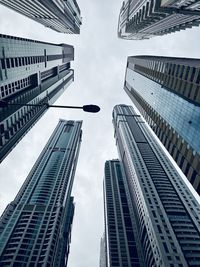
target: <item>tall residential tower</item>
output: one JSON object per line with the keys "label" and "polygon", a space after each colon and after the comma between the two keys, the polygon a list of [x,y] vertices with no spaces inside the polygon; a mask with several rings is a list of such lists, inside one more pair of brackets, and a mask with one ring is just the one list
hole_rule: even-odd
{"label": "tall residential tower", "polygon": [[82,132],[81,129],[82,121],[70,121],[60,120],[57,126],[29,174],[16,197],[7,207],[1,217],[0,222],[0,266],[28,266],[37,267],[41,266],[46,267],[62,267],[67,266],[67,262],[74,209],[73,199],[71,193],[80,146]]}
{"label": "tall residential tower", "polygon": [[35,21],[40,23],[49,28],[58,32],[74,34],[80,34],[80,27],[82,19],[80,10],[76,0],[33,0],[0,0],[0,4],[2,4],[18,12],[19,13],[24,15],[31,19],[35,20]]}
{"label": "tall residential tower", "polygon": [[175,1],[167,0],[146,0],[142,1],[134,0],[125,0],[120,11],[118,26],[118,35],[120,38],[137,40],[148,39],[155,36],[161,36],[165,34],[183,30],[187,28],[191,28],[193,26],[198,26],[200,23],[200,2],[193,0],[189,1],[187,0],[173,0]]}
{"label": "tall residential tower", "polygon": [[196,190],[200,195],[200,139],[199,135],[200,131],[200,60],[198,59],[145,56],[137,56],[128,58],[124,87],[125,90],[135,105],[156,134],[187,177]]}
{"label": "tall residential tower", "polygon": [[140,240],[144,255],[145,266],[152,267],[185,267],[189,266],[191,267],[200,265],[200,255],[199,251],[200,243],[200,205],[184,181],[159,144],[142,118],[130,106],[118,105],[113,109],[113,120],[115,131],[115,136],[121,163],[123,167],[125,175],[125,188],[129,200],[130,213],[132,218],[135,223],[134,233],[136,240]]}
{"label": "tall residential tower", "polygon": [[[48,108],[45,103],[53,104],[74,79],[74,75],[73,71],[70,67],[70,61],[74,59],[74,50],[73,46],[62,44],[59,45],[5,35],[0,35],[0,163],[19,141],[47,110]],[[40,106],[23,106],[23,104],[40,104]]]}
{"label": "tall residential tower", "polygon": [[143,258],[142,248],[139,242],[138,235],[134,235],[134,229],[136,226],[132,216],[131,215],[131,211],[129,207],[127,194],[124,182],[124,175],[121,168],[119,160],[112,160],[110,161],[106,161],[105,166],[104,191],[104,208],[105,228],[104,253],[101,254],[101,263],[106,262],[102,267],[112,267],[116,266],[121,267],[145,267],[144,263]]}

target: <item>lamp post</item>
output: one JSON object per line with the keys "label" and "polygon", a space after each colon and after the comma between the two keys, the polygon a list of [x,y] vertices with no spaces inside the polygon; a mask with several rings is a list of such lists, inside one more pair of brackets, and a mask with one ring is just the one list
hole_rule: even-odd
{"label": "lamp post", "polygon": [[47,103],[35,104],[16,103],[12,103],[4,101],[5,100],[0,100],[0,107],[5,108],[3,107],[14,106],[34,106],[38,107],[45,106],[48,108],[52,108],[50,107],[57,108],[66,108],[77,109],[81,109],[86,112],[96,113],[100,111],[100,107],[96,105],[90,104],[91,105],[75,106],[71,106],[55,105],[51,105]]}

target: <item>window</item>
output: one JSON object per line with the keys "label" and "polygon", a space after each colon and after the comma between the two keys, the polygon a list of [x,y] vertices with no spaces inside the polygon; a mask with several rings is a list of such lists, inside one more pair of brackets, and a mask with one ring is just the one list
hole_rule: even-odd
{"label": "window", "polygon": [[164,250],[165,248],[166,253],[170,253],[169,252],[168,248],[165,242],[163,242]]}
{"label": "window", "polygon": [[8,68],[12,67],[10,65],[10,59],[8,57],[6,60],[6,64],[7,68]]}
{"label": "window", "polygon": [[21,66],[20,62],[21,64],[20,58],[15,58],[15,66],[19,67],[20,66]]}
{"label": "window", "polygon": [[189,79],[188,78],[189,73],[190,69],[189,65],[188,67],[187,65],[185,75],[185,80]]}
{"label": "window", "polygon": [[181,66],[180,76],[181,80],[183,78],[183,74],[185,69],[185,66]]}
{"label": "window", "polygon": [[15,59],[11,58],[11,66],[12,68],[16,65],[14,65],[14,60]]}
{"label": "window", "polygon": [[5,60],[3,59],[1,59],[1,63],[2,69],[5,69]]}
{"label": "window", "polygon": [[192,69],[191,78],[190,76],[190,81],[193,82],[195,74],[196,68],[193,67]]}

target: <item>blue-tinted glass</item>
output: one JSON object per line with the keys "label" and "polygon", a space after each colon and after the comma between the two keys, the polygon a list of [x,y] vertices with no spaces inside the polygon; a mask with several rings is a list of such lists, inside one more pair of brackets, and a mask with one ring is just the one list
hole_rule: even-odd
{"label": "blue-tinted glass", "polygon": [[183,139],[196,151],[200,154],[200,134],[199,136],[200,128],[200,107],[196,106],[175,94],[167,90],[159,84],[147,78],[140,74],[133,71],[134,70],[127,69],[126,79],[127,83],[133,87],[135,91],[137,91],[152,107],[156,111],[170,124]]}

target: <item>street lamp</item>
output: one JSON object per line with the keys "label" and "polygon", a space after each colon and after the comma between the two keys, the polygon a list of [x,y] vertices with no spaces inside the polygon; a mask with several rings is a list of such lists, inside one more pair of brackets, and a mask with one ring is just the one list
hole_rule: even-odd
{"label": "street lamp", "polygon": [[13,106],[34,106],[38,107],[45,106],[48,108],[52,108],[50,107],[57,108],[64,108],[79,109],[83,109],[83,111],[87,112],[96,113],[100,111],[100,107],[99,106],[90,104],[91,105],[75,106],[71,106],[55,105],[51,105],[47,103],[35,104],[31,104],[17,103],[13,103],[7,102],[3,100],[0,100],[0,107],[4,107]]}

